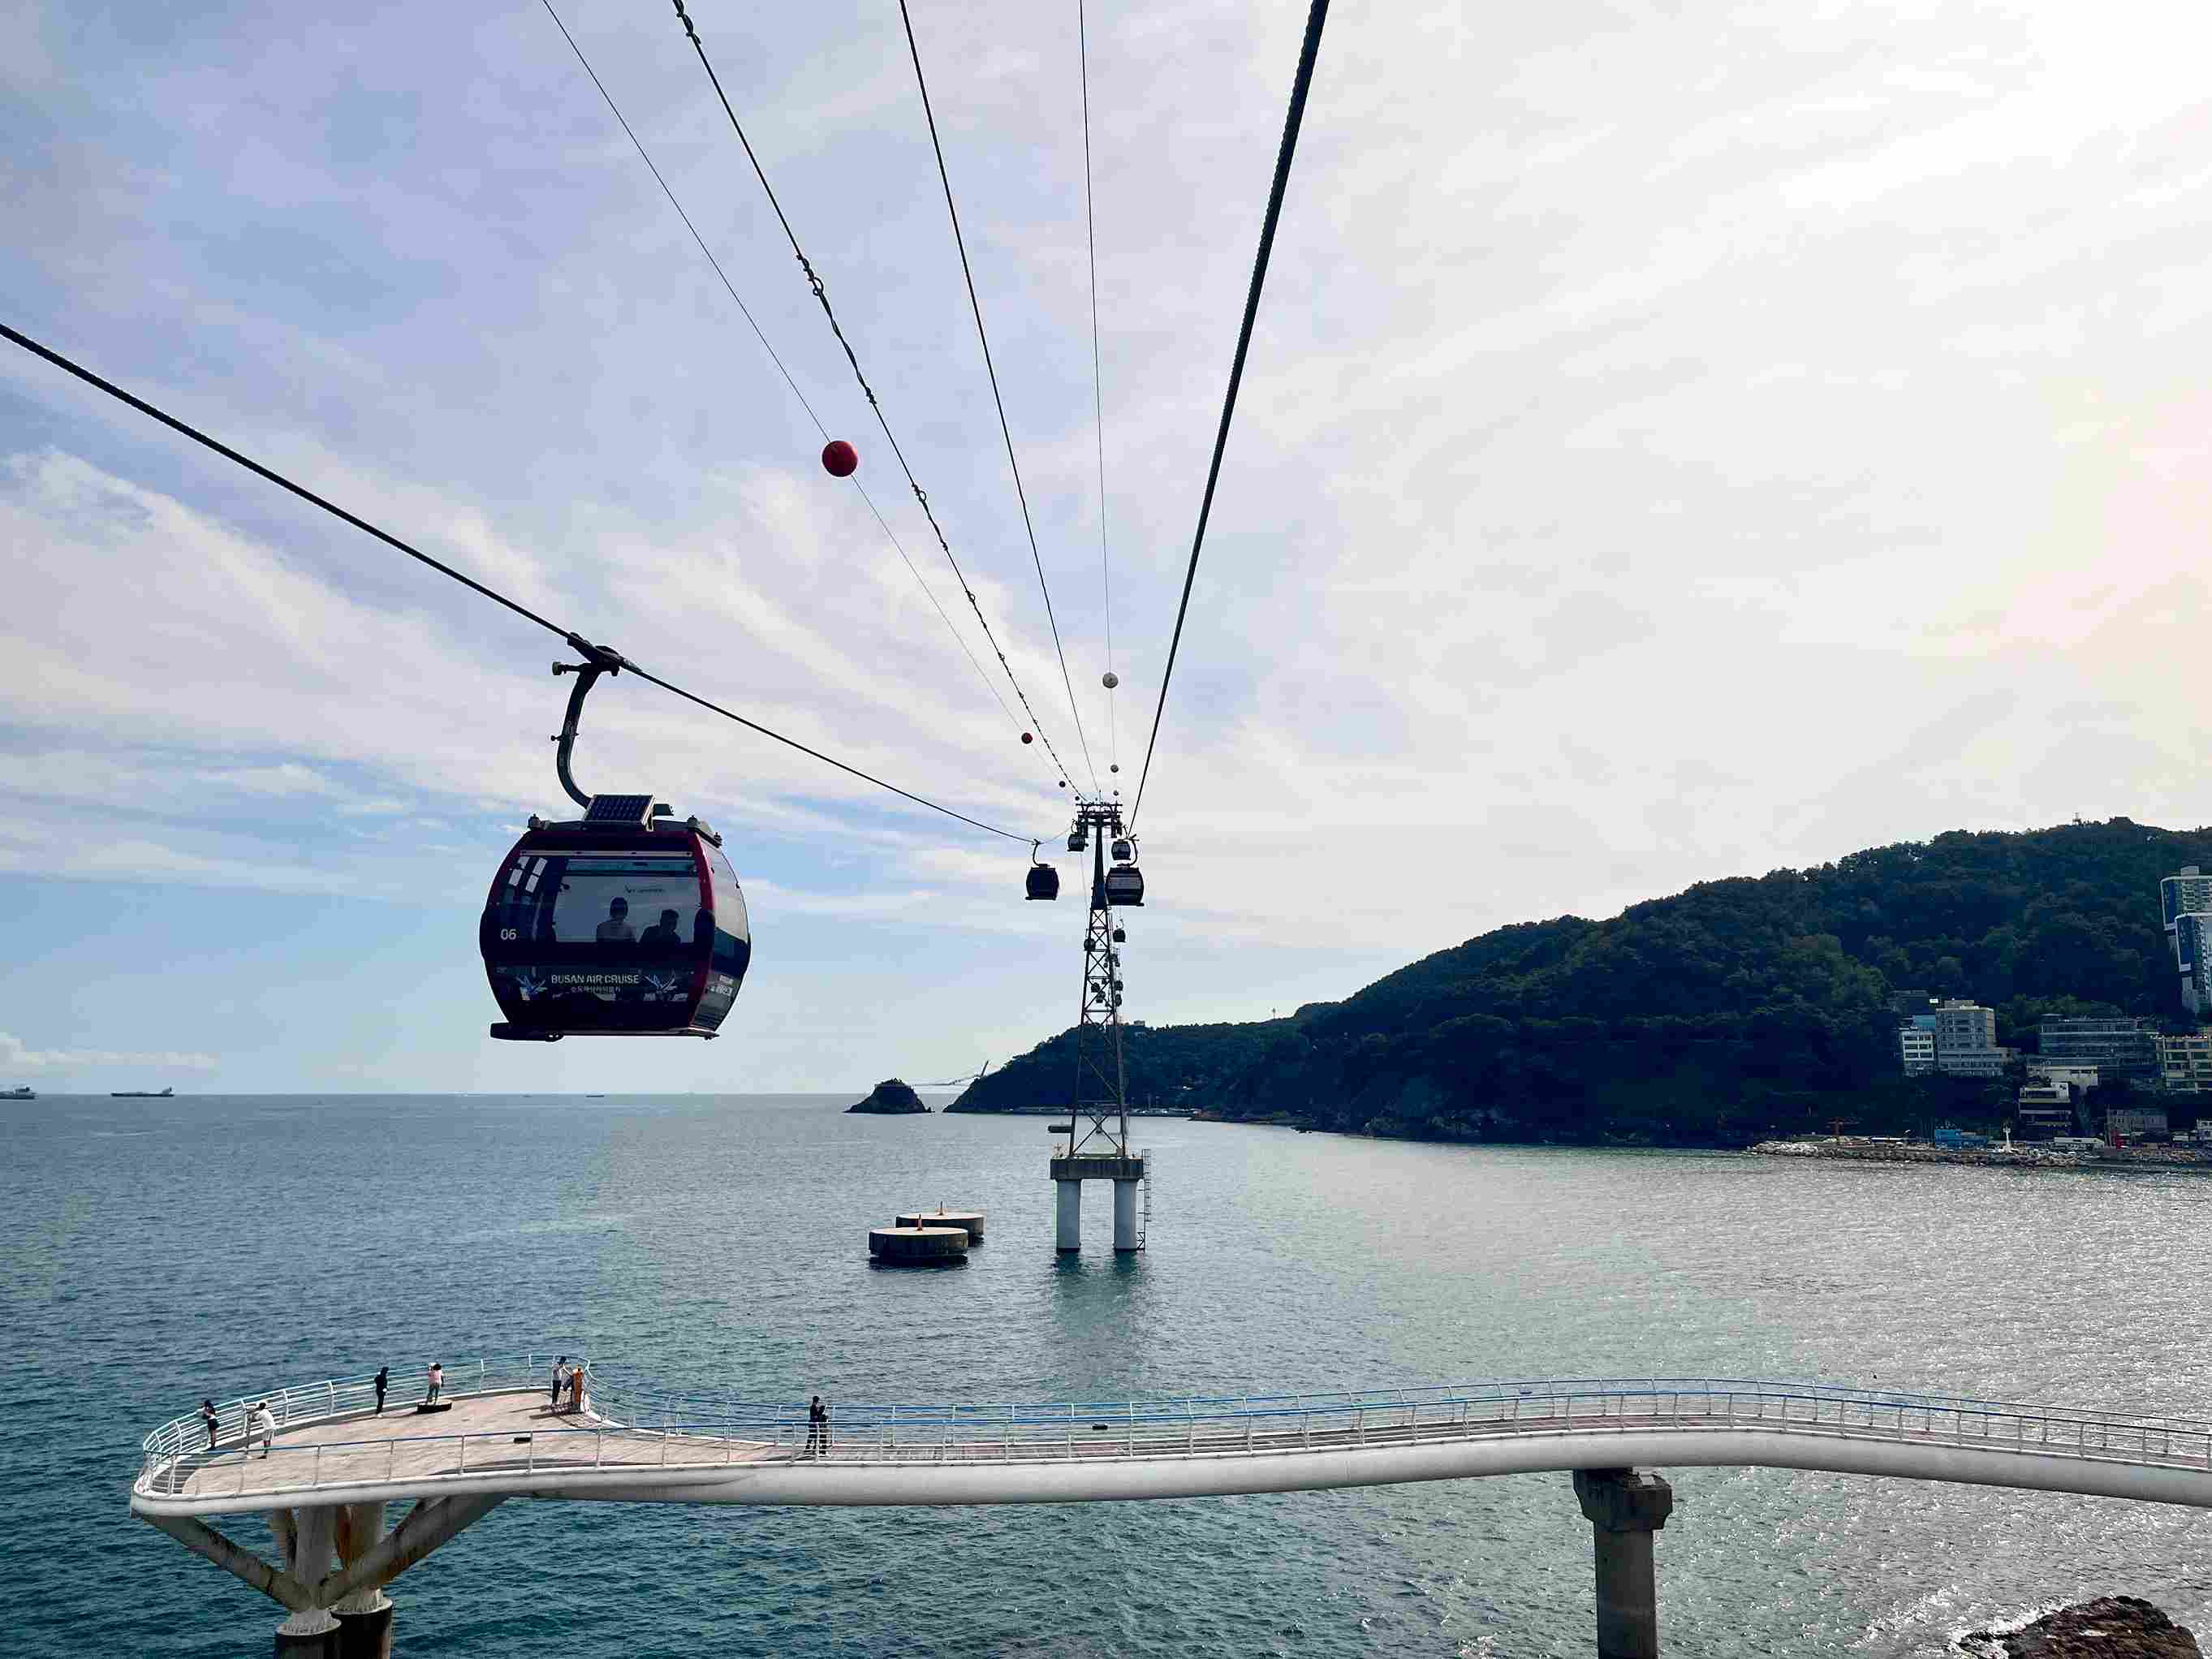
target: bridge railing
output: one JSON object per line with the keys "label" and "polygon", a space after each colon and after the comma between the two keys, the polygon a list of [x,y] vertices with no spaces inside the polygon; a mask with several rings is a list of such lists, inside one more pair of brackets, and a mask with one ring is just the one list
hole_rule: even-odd
{"label": "bridge railing", "polygon": [[[174,1423],[150,1436],[138,1486],[148,1492],[225,1498],[335,1486],[423,1485],[514,1472],[717,1468],[768,1459],[903,1464],[1241,1456],[1460,1440],[1497,1435],[1586,1437],[1661,1428],[1715,1431],[1740,1428],[1979,1447],[2212,1470],[2212,1425],[1823,1386],[1707,1379],[1581,1380],[1308,1395],[1224,1396],[1173,1401],[979,1405],[904,1404],[833,1407],[825,1437],[809,1425],[805,1405],[727,1401],[708,1419],[647,1421],[592,1368],[591,1422],[529,1430],[413,1435],[252,1450],[233,1444],[207,1453],[198,1419],[181,1419],[199,1438],[179,1447]],[[532,1360],[503,1371],[484,1361],[471,1379],[450,1368],[455,1395],[545,1385]],[[323,1404],[343,1406],[349,1383],[323,1384]]]}
{"label": "bridge railing", "polygon": [[[374,1374],[353,1377],[325,1379],[216,1402],[216,1449],[241,1446],[247,1438],[249,1413],[265,1402],[279,1432],[309,1423],[371,1413],[377,1408]],[[444,1364],[441,1397],[452,1400],[532,1386],[550,1390],[552,1355],[492,1359],[476,1358]],[[142,1482],[181,1458],[208,1452],[210,1438],[204,1419],[196,1412],[164,1423],[142,1439]],[[386,1410],[410,1409],[427,1392],[427,1364],[418,1370],[388,1375]]]}
{"label": "bridge railing", "polygon": [[[1516,1412],[1537,1400],[1572,1401],[1596,1396],[1664,1399],[1678,1395],[1776,1398],[1785,1395],[1802,1410],[1967,1413],[2095,1423],[2142,1424],[2185,1434],[2212,1435],[2212,1421],[2124,1412],[2084,1413],[2034,1404],[1768,1379],[1646,1376],[1483,1382],[1401,1389],[1273,1395],[1249,1394],[1167,1397],[1145,1401],[1004,1402],[950,1405],[920,1402],[842,1404],[837,1413],[847,1422],[975,1425],[1059,1420],[1072,1412],[1135,1415],[1139,1422],[1260,1412],[1327,1413],[1472,1407]],[[657,1428],[708,1425],[752,1427],[805,1421],[805,1402],[743,1401],[732,1395],[655,1389],[629,1379],[617,1365],[599,1364],[592,1370],[595,1397],[608,1403],[609,1413],[634,1426]]]}

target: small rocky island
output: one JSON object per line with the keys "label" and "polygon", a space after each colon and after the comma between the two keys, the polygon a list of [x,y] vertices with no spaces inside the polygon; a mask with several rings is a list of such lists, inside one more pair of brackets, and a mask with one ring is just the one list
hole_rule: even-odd
{"label": "small rocky island", "polygon": [[2010,1632],[1977,1632],[1958,1638],[1958,1651],[1983,1659],[2194,1659],[2202,1653],[2188,1628],[2176,1626],[2152,1603],[2129,1596],[2107,1596],[2064,1607]]}
{"label": "small rocky island", "polygon": [[902,1079],[894,1078],[879,1082],[866,1099],[848,1108],[848,1112],[881,1115],[926,1114],[929,1109],[913,1089]]}

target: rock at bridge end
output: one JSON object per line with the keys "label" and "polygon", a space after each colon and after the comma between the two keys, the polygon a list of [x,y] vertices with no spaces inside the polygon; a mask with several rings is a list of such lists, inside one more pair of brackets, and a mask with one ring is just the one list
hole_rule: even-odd
{"label": "rock at bridge end", "polygon": [[2203,1659],[2203,1652],[2190,1629],[2176,1625],[2154,1604],[2133,1596],[2106,1596],[2060,1609],[2012,1632],[1979,1631],[1959,1638],[1959,1650],[1972,1659]]}

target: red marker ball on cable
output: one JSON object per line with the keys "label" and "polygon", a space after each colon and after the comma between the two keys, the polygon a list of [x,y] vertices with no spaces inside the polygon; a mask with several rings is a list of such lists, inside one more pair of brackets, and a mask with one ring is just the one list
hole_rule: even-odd
{"label": "red marker ball on cable", "polygon": [[857,453],[852,445],[842,439],[830,441],[823,449],[821,458],[823,467],[831,476],[841,478],[849,477],[856,471],[858,464]]}
{"label": "red marker ball on cable", "polygon": [[1033,743],[1034,738],[1032,733],[1025,732],[1021,734],[1021,740],[1023,744],[1027,744]]}

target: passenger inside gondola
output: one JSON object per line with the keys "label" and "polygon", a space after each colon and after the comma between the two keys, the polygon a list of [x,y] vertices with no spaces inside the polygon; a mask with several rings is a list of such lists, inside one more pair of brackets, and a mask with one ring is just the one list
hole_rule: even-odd
{"label": "passenger inside gondola", "polygon": [[636,942],[636,933],[628,922],[628,900],[618,896],[611,902],[609,919],[598,924],[596,937],[599,942]]}
{"label": "passenger inside gondola", "polygon": [[675,908],[664,908],[660,913],[659,923],[647,928],[639,941],[642,946],[658,948],[677,948],[684,943],[677,926],[679,913]]}

